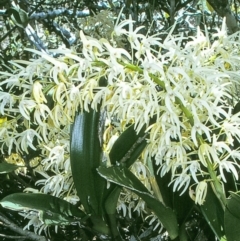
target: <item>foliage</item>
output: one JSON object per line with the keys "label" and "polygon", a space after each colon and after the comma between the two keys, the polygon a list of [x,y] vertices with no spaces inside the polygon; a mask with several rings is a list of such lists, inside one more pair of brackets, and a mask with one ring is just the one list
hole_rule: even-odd
{"label": "foliage", "polygon": [[[45,236],[53,240],[65,235],[66,240],[80,239],[85,240],[154,240],[162,238],[176,240],[219,239],[236,240],[238,236],[238,226],[231,228],[239,218],[233,210],[238,210],[240,197],[238,192],[239,164],[239,97],[235,90],[239,85],[239,42],[239,32],[228,36],[224,20],[221,29],[215,29],[214,33],[194,27],[193,31],[181,32],[179,28],[181,21],[177,21],[171,29],[156,36],[154,31],[158,28],[143,29],[151,23],[136,20],[134,3],[130,1],[129,9],[121,10],[115,24],[113,15],[104,22],[103,15],[92,16],[89,26],[82,20],[82,29],[79,34],[81,46],[51,50],[40,46],[41,51],[26,49],[33,58],[11,61],[11,72],[1,72],[0,93],[0,138],[2,157],[0,168],[2,191],[0,203],[2,207],[18,211],[25,221],[20,218],[18,225],[32,230],[40,235],[45,231],[45,235],[36,237],[34,233],[28,233],[12,227],[14,231],[32,240],[46,240]],[[26,31],[28,24],[28,13],[17,5],[9,8],[7,12],[15,25]],[[161,8],[169,15],[169,25],[165,24],[163,29],[167,29],[172,23],[173,12],[166,8],[162,0]],[[133,11],[129,18],[119,21],[125,10]],[[154,6],[154,1],[145,5],[139,0],[140,7]],[[176,9],[186,6],[181,1],[176,1]],[[7,218],[0,212],[0,219],[7,223]],[[12,187],[16,185],[14,190],[6,189],[7,185]],[[54,225],[58,231],[54,235]],[[189,18],[183,18],[189,24]],[[49,12],[49,17],[56,13]]]}
{"label": "foliage", "polygon": [[[103,37],[109,39],[117,16],[123,6],[125,6],[121,19],[126,19],[130,13],[135,22],[134,27],[141,26],[145,26],[144,34],[148,32],[152,34],[165,32],[173,25],[174,21],[178,21],[178,25],[177,31],[183,31],[187,35],[194,35],[197,26],[204,28],[205,23],[212,32],[221,21],[206,0],[192,1],[189,0],[185,1],[176,0],[173,4],[169,4],[169,0],[164,0],[144,1],[140,0],[134,1],[129,0],[119,1],[94,1],[76,0],[72,1],[64,0],[57,0],[51,1],[47,0],[21,1],[16,0],[14,1],[1,1],[0,6],[0,28],[1,26],[0,41],[1,54],[0,56],[1,64],[0,68],[6,71],[11,71],[9,61],[16,59],[23,59],[27,60],[34,56],[30,53],[23,52],[25,47],[33,47],[39,50],[52,54],[51,50],[64,46],[68,48],[78,46],[80,53],[81,45],[79,37],[79,31],[83,30],[87,35],[99,38]],[[210,1],[214,6],[214,10],[218,13],[219,7],[223,13],[228,12],[223,8],[220,0]],[[237,16],[238,1],[229,1],[228,10],[232,5]],[[223,18],[224,14],[220,14]],[[119,40],[118,44],[122,43]]]}

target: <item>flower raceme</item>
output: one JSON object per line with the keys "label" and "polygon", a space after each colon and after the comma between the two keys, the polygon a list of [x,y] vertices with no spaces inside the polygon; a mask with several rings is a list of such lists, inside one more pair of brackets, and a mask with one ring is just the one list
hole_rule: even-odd
{"label": "flower raceme", "polygon": [[[63,184],[65,176],[68,183],[72,181],[69,176],[70,169],[64,170],[65,164],[69,162],[69,151],[65,143],[69,141],[70,124],[73,120],[76,110],[81,109],[89,110],[89,106],[96,108],[101,102],[101,108],[106,110],[109,120],[117,120],[118,124],[116,133],[124,130],[128,124],[134,123],[135,128],[138,132],[146,125],[149,132],[147,147],[139,160],[145,163],[148,158],[155,161],[159,168],[159,176],[171,172],[174,191],[185,192],[189,187],[190,183],[196,183],[195,197],[196,203],[202,204],[207,191],[204,180],[217,178],[221,182],[226,182],[224,171],[230,172],[237,178],[240,156],[234,148],[233,143],[234,138],[240,140],[240,119],[239,114],[232,115],[232,110],[235,97],[231,87],[238,82],[240,76],[238,72],[240,48],[237,40],[239,33],[216,40],[212,43],[204,34],[199,32],[189,43],[182,47],[183,37],[170,34],[163,42],[157,36],[146,36],[138,32],[143,27],[133,30],[131,19],[117,25],[111,39],[96,39],[88,37],[81,31],[80,35],[83,45],[82,53],[77,53],[72,49],[57,50],[62,56],[55,59],[35,50],[29,50],[34,53],[40,55],[39,59],[21,63],[27,64],[27,68],[21,68],[12,76],[8,74],[1,73],[4,80],[0,84],[2,88],[0,94],[8,98],[0,98],[0,114],[7,116],[7,121],[0,125],[0,132],[5,134],[0,136],[1,148],[3,153],[15,150],[28,153],[28,149],[42,148],[43,170],[54,170],[57,178],[61,177],[61,190],[57,192],[54,185],[49,186],[49,177],[45,176],[41,183],[47,186],[41,190],[61,197],[67,194]],[[129,51],[116,46],[117,38],[121,35],[125,36],[131,47]],[[11,125],[13,119],[22,119],[21,124]],[[75,191],[72,187],[67,196],[75,196]],[[103,85],[100,80],[103,76],[108,82]],[[21,93],[17,97],[14,93],[16,89]],[[106,147],[108,141],[112,141],[111,135],[106,141]],[[212,173],[216,173],[220,176],[215,178]],[[31,67],[37,70],[33,75]],[[124,29],[125,25],[129,25],[129,30]],[[12,134],[6,134],[6,128]],[[60,158],[53,163],[54,158]],[[211,175],[205,170],[211,170]],[[150,121],[155,118],[154,124]],[[16,127],[22,124],[22,128]],[[37,123],[38,128],[34,127]]]}

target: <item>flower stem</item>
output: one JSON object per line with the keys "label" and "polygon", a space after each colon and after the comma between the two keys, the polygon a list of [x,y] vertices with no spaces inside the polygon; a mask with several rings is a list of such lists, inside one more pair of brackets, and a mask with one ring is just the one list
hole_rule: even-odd
{"label": "flower stem", "polygon": [[213,166],[207,158],[206,157],[208,172],[212,180],[211,185],[213,190],[215,194],[219,200],[222,206],[223,210],[225,210],[226,204],[226,196],[225,196],[223,188],[221,184],[216,175],[216,173]]}

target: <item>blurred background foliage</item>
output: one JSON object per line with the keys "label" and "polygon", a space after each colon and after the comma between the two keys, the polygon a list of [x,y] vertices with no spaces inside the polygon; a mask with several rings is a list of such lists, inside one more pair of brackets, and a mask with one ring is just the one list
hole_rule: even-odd
{"label": "blurred background foliage", "polygon": [[210,32],[214,32],[215,28],[220,26],[222,17],[226,16],[229,32],[235,32],[238,28],[240,0],[237,0],[165,0],[150,0],[146,1],[138,0],[109,0],[102,1],[76,0],[72,1],[64,0],[55,0],[51,1],[47,0],[17,0],[13,1],[3,0],[0,3],[0,52],[1,70],[10,71],[9,61],[15,59],[30,59],[30,53],[24,52],[24,48],[29,47],[44,51],[49,53],[51,49],[66,47],[68,48],[73,47],[77,49],[81,48],[79,37],[79,31],[83,29],[85,34],[99,38],[103,37],[106,38],[110,35],[119,12],[123,6],[124,8],[121,16],[121,20],[128,18],[129,14],[136,22],[135,27],[142,25],[146,26],[145,33],[154,34],[162,34],[163,38],[176,20],[177,22],[176,32],[182,32],[189,36],[194,35],[198,26],[204,29],[205,24]]}

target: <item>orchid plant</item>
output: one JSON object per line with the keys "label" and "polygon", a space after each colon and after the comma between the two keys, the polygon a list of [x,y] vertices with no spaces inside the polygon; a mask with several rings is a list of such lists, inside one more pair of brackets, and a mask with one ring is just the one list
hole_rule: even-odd
{"label": "orchid plant", "polygon": [[[164,228],[172,240],[188,240],[185,228],[186,222],[181,214],[179,210],[184,207],[173,203],[173,197],[177,200],[186,199],[185,209],[188,204],[199,209],[203,214],[218,239],[235,240],[238,227],[232,231],[232,223],[240,217],[235,215],[233,209],[240,209],[240,197],[237,192],[240,154],[239,150],[240,128],[239,96],[235,91],[239,84],[239,57],[240,53],[239,32],[228,37],[224,21],[221,29],[212,38],[200,31],[186,43],[184,36],[173,34],[174,27],[163,41],[157,36],[142,35],[140,27],[134,30],[134,21],[130,18],[116,25],[109,39],[97,39],[87,36],[81,30],[82,52],[78,53],[73,49],[60,49],[55,51],[60,57],[56,58],[32,49],[26,49],[35,54],[35,58],[28,61],[13,61],[15,68],[12,73],[1,73],[0,92],[0,134],[1,152],[7,157],[1,163],[2,173],[13,172],[26,174],[29,169],[42,178],[37,180],[35,188],[26,188],[24,193],[15,193],[5,197],[0,202],[3,207],[16,210],[30,220],[27,229],[32,225],[37,233],[51,225],[71,225],[77,223],[83,226],[90,222],[93,231],[121,241],[116,218],[116,212],[122,212],[124,216],[131,216],[133,211],[146,215],[150,223],[155,222],[157,228]],[[128,42],[129,50],[121,48],[117,45],[120,38]],[[35,156],[30,160],[26,158],[30,152],[36,152]],[[234,180],[234,187],[228,185],[229,179]]]}

